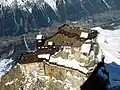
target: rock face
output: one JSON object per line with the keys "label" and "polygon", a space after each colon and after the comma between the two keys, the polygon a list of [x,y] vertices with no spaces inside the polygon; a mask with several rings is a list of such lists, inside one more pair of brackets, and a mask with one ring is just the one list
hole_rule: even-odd
{"label": "rock face", "polygon": [[[18,65],[14,68],[9,73],[3,77],[2,78],[0,84],[0,86],[1,90],[9,90],[7,89],[12,90],[45,90],[43,89],[48,90],[79,90],[80,87],[79,86],[83,83],[84,79],[85,76],[76,71],[68,69],[52,66],[54,67],[50,67],[49,65],[48,71],[49,70],[49,74],[47,73],[46,75],[50,75],[48,76],[43,75],[44,73],[43,71],[42,73],[41,67],[41,63],[33,63],[35,64]],[[53,77],[53,74],[58,76],[54,77],[56,76]],[[52,72],[50,70],[54,70],[56,71]],[[51,72],[51,76],[50,74]]]}
{"label": "rock face", "polygon": [[87,16],[93,15],[93,14],[111,10],[115,10],[120,9],[120,5],[119,7],[120,1],[118,0],[96,0],[98,1],[90,0],[23,0],[25,1],[21,0],[3,0],[1,1],[0,2],[0,36],[7,36],[16,35],[20,35],[28,31],[30,31],[34,29],[38,29],[42,27],[44,27],[51,26],[54,21],[64,22],[68,20],[78,20]]}
{"label": "rock face", "polygon": [[41,78],[38,76],[43,75],[42,68],[41,69],[42,64],[38,63],[36,64],[35,62],[34,64],[22,65],[18,65],[14,68],[13,68],[11,72],[10,72],[5,76],[1,79],[1,81],[0,86],[1,90],[9,90],[7,89],[12,90],[35,90],[36,86],[37,88],[37,89],[41,90],[44,86],[44,84],[43,80],[48,78],[45,77]]}

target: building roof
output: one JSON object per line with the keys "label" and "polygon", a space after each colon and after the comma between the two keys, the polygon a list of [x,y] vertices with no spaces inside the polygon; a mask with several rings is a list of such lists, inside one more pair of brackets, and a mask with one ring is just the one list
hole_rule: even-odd
{"label": "building roof", "polygon": [[38,40],[38,42],[43,42],[40,40]]}
{"label": "building roof", "polygon": [[50,54],[40,54],[39,53],[38,58],[43,58],[48,60],[50,58]]}
{"label": "building roof", "polygon": [[80,37],[83,38],[88,38],[88,33],[86,32],[81,32],[81,33]]}
{"label": "building roof", "polygon": [[42,34],[38,34],[40,35],[37,35],[36,39],[38,39],[36,40],[42,39]]}
{"label": "building roof", "polygon": [[50,45],[53,45],[53,43],[54,42],[50,41],[49,40],[48,45],[52,46]]}
{"label": "building roof", "polygon": [[89,54],[91,48],[91,44],[82,44],[81,48],[81,52],[84,53],[85,53]]}

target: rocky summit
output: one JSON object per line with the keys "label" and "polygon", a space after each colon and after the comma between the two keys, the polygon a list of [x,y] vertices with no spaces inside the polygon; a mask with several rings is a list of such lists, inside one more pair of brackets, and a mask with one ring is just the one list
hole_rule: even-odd
{"label": "rocky summit", "polygon": [[[42,47],[37,49],[33,54],[33,51],[24,53],[21,57],[20,60],[14,68],[9,72],[1,78],[0,85],[1,90],[49,90],[80,90],[80,86],[86,81],[89,75],[87,74],[90,73],[94,70],[95,66],[95,60],[94,53],[98,52],[97,51],[97,49],[91,49],[93,48],[95,44],[98,45],[94,42],[95,37],[94,37],[91,39],[88,38],[88,36],[92,35],[90,29],[84,29],[77,27],[73,27],[65,24],[65,25],[62,26],[58,28],[58,32],[54,35],[46,39],[45,37],[45,42],[42,46],[38,40],[36,42],[36,46],[38,41],[39,45],[39,46],[36,47]],[[53,47],[49,46],[51,41],[55,43]],[[54,50],[58,48],[59,45],[59,49],[53,53],[52,54],[50,53],[55,51]],[[49,59],[46,57],[49,53],[50,55]],[[37,36],[36,40],[38,38]],[[87,51],[86,49],[87,47]]]}

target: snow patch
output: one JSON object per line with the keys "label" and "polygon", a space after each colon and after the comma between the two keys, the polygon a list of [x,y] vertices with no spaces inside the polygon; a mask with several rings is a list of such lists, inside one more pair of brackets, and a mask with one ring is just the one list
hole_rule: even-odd
{"label": "snow patch", "polygon": [[27,43],[25,36],[24,37],[24,42],[26,47],[29,52],[30,50]]}
{"label": "snow patch", "polygon": [[14,79],[16,80],[13,80],[9,82],[5,83],[5,86],[11,85],[17,81],[19,79]]}
{"label": "snow patch", "polygon": [[12,50],[10,50],[8,56],[10,56],[14,53],[14,49]]}
{"label": "snow patch", "polygon": [[106,57],[105,61],[106,63],[110,63],[114,62],[119,65],[120,65],[120,52],[119,54],[120,50],[119,46],[120,44],[120,30],[119,29],[117,30],[112,30],[114,31],[110,30],[104,29],[106,30],[101,30],[99,35],[98,36],[97,40],[99,44],[100,48],[101,48],[103,53]]}
{"label": "snow patch", "polygon": [[54,63],[58,65],[63,65],[61,66],[68,67],[74,69],[76,69],[82,72],[87,73],[88,73],[88,70],[86,68],[82,67],[81,68],[81,64],[75,60],[73,59],[74,60],[64,59],[60,57],[58,58],[50,58],[49,62]]}
{"label": "snow patch", "polygon": [[12,63],[13,62],[15,61],[11,58],[9,59],[4,59],[0,61],[0,77],[1,77],[11,70],[13,66]]}
{"label": "snow patch", "polygon": [[108,9],[111,9],[111,7],[105,0],[101,0],[104,2]]}
{"label": "snow patch", "polygon": [[[10,6],[16,1],[14,0],[0,0],[0,4],[4,5],[5,6]],[[17,4],[20,5],[24,5],[24,2],[21,0],[16,0]]]}
{"label": "snow patch", "polygon": [[56,0],[43,0],[56,12],[57,11]]}

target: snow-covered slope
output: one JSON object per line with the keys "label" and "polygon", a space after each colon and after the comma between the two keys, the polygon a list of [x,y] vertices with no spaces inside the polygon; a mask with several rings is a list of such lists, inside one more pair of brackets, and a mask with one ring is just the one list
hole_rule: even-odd
{"label": "snow-covered slope", "polygon": [[110,63],[114,62],[119,65],[120,65],[120,47],[119,49],[120,41],[120,29],[114,30],[110,30],[104,29],[97,27],[96,28],[92,28],[97,30],[101,33],[98,35],[98,40],[97,40],[101,49],[102,49],[102,55],[103,53],[106,57],[105,61],[106,63]]}
{"label": "snow-covered slope", "polygon": [[96,27],[92,29],[97,30],[101,33],[98,35],[98,41],[100,48],[100,52],[98,56],[98,60],[102,60],[100,59],[101,57],[99,56],[104,55],[105,55],[105,63],[106,63],[105,65],[109,73],[110,83],[112,87],[116,86],[120,86],[120,76],[119,78],[120,72],[120,47],[119,49],[120,43],[120,29],[114,30],[109,30],[103,29],[99,27]]}
{"label": "snow-covered slope", "polygon": [[87,16],[93,15],[93,14],[111,10],[115,10],[120,8],[120,1],[118,0],[95,0],[97,1],[91,0],[0,0],[0,32],[0,36],[16,35],[20,35],[30,30],[31,28],[38,29],[42,27],[46,27],[52,25],[53,22],[56,21],[60,22],[64,22],[68,20],[78,20]]}

